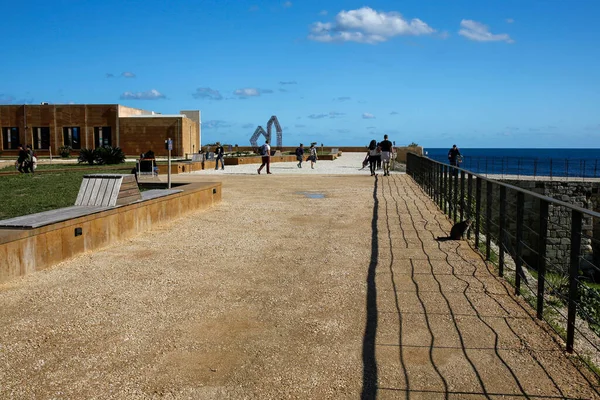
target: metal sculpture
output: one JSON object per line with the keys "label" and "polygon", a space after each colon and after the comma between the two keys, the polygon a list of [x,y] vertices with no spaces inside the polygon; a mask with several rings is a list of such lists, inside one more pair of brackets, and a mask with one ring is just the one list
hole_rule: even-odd
{"label": "metal sculpture", "polygon": [[277,135],[277,148],[282,149],[282,129],[276,116],[274,114],[269,120],[267,124],[267,129],[266,133],[262,126],[258,126],[251,138],[250,142],[253,148],[257,148],[258,146],[257,142],[259,137],[262,135],[271,143],[271,137],[272,127],[274,123]]}

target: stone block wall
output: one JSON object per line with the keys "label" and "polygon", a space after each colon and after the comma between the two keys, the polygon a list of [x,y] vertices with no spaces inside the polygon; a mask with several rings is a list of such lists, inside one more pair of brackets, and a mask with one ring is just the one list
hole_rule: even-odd
{"label": "stone block wall", "polygon": [[[593,211],[600,211],[600,182],[573,182],[510,180],[505,183]],[[567,273],[570,262],[571,240],[571,209],[550,204],[546,246],[546,253],[547,267]],[[539,241],[536,233],[540,223],[540,200],[525,195],[524,233],[523,237],[526,245],[523,249],[523,257],[526,263],[535,268],[537,267],[536,253]],[[592,238],[600,239],[600,221],[584,214],[582,225],[582,257],[590,263],[582,262],[580,268],[588,275],[593,274],[593,268],[589,263],[600,266],[600,245],[596,244]],[[516,212],[517,192],[513,190],[507,190],[507,225],[511,232],[516,232]],[[513,252],[516,247],[516,238],[506,238]],[[499,201],[498,193],[494,193],[494,202]],[[494,204],[494,209],[498,209],[498,204]],[[498,220],[496,212],[494,220]]]}

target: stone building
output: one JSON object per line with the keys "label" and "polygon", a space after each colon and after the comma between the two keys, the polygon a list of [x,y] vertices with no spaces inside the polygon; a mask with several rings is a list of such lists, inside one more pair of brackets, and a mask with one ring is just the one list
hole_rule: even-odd
{"label": "stone building", "polygon": [[63,146],[70,146],[75,153],[82,148],[96,148],[103,145],[118,146],[129,156],[136,156],[151,149],[158,156],[166,155],[165,140],[170,137],[173,141],[173,157],[198,152],[201,141],[201,129],[200,110],[183,111],[174,115],[164,115],[159,113],[113,104],[68,105],[44,103],[40,105],[0,105],[0,149],[4,156],[16,155],[19,144],[31,144],[39,156],[58,155],[58,149]]}

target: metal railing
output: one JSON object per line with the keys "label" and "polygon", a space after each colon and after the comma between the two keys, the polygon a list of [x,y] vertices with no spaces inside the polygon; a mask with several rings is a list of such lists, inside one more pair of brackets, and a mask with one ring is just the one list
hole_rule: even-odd
{"label": "metal railing", "polygon": [[489,179],[475,173],[424,157],[409,153],[407,157],[407,172],[454,222],[469,219],[473,222],[467,236],[473,236],[475,246],[487,260],[497,265],[499,276],[503,276],[514,286],[516,294],[524,297],[536,310],[537,318],[546,320],[553,329],[565,340],[567,352],[576,352],[600,378],[594,365],[600,365],[600,285],[596,284],[600,279],[600,241],[594,235],[593,221],[599,221],[600,213],[585,209],[508,184]]}
{"label": "metal railing", "polygon": [[[543,177],[552,179],[557,178],[586,178],[591,179],[596,178],[600,178],[600,163],[598,159],[547,158],[523,157],[467,156],[463,156],[460,167],[478,174],[487,176],[492,175],[496,177],[502,178],[526,176],[535,177]],[[448,158],[442,155],[428,157],[434,160],[443,163],[448,163]]]}

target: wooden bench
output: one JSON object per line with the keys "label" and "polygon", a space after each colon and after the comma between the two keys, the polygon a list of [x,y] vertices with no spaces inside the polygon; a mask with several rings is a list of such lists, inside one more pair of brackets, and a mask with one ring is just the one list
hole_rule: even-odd
{"label": "wooden bench", "polygon": [[0,228],[11,229],[32,229],[47,225],[104,211],[108,209],[179,192],[182,190],[150,190],[140,193],[134,174],[94,174],[92,175],[84,175],[76,201],[74,206],[3,220],[0,220]]}
{"label": "wooden bench", "polygon": [[136,201],[141,200],[141,195],[134,175],[114,174],[94,174],[92,175],[84,175],[75,204],[77,206],[113,206],[127,204]]}

